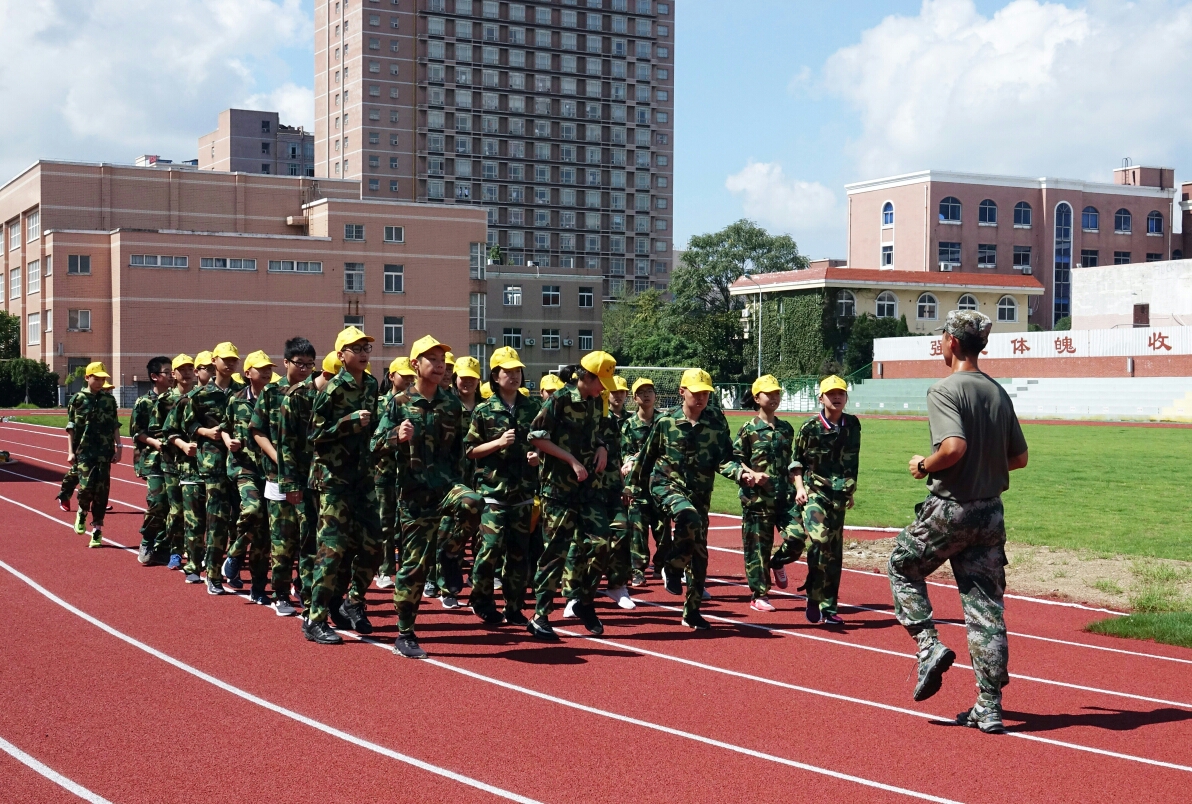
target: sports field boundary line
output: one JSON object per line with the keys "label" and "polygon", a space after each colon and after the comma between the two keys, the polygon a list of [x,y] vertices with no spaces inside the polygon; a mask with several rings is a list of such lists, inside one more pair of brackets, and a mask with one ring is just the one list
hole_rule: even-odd
{"label": "sports field boundary line", "polygon": [[112,802],[54,770],[0,736],[0,749],[32,770],[76,796],[92,804],[112,804]]}
{"label": "sports field boundary line", "polygon": [[[52,486],[56,486],[60,487],[60,484],[56,484],[50,481],[13,471],[11,468],[0,466],[0,472],[5,472],[23,478],[27,480]],[[144,513],[146,509],[134,504],[109,496],[109,501],[118,503],[137,511]],[[77,514],[77,512],[71,512]]]}
{"label": "sports field boundary line", "polygon": [[[69,464],[52,461],[36,456],[10,450],[8,450],[10,454],[39,463],[54,467],[64,467],[69,468]],[[125,478],[115,477],[110,477],[110,481],[116,481],[144,488],[145,484],[141,482],[129,480]],[[35,449],[45,449],[47,448],[31,447]],[[29,445],[20,445],[23,446],[31,446]]]}
{"label": "sports field boundary line", "polygon": [[[0,423],[0,430],[5,429],[11,429],[15,431],[19,431],[23,428],[35,428],[49,430],[54,434],[66,438],[65,428],[61,427],[28,422],[23,422],[7,420]],[[132,437],[122,434],[119,438],[132,444]],[[66,415],[66,409],[62,408],[63,413],[41,414],[32,414],[35,415]],[[22,414],[11,414],[5,419],[10,419],[12,415],[24,415]],[[5,425],[11,425],[11,427],[3,426]]]}

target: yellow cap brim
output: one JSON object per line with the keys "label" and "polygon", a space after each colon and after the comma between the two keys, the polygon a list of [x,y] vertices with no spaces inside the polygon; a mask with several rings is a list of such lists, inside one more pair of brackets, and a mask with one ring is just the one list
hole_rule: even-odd
{"label": "yellow cap brim", "polygon": [[618,390],[616,386],[615,380],[612,378],[608,378],[608,379],[601,377],[602,386],[609,392],[613,392]]}
{"label": "yellow cap brim", "polygon": [[769,384],[757,388],[753,393],[768,393],[779,392],[783,390],[782,387],[776,384]]}
{"label": "yellow cap brim", "polygon": [[106,372],[100,371],[96,371],[86,376],[94,376],[109,379],[111,375]]}
{"label": "yellow cap brim", "polygon": [[687,390],[694,393],[703,392],[710,392],[714,390],[713,386],[703,383],[694,383],[694,384],[685,386]]}
{"label": "yellow cap brim", "polygon": [[508,370],[519,368],[525,369],[525,364],[516,360],[509,361],[505,361],[493,367]]}
{"label": "yellow cap brim", "polygon": [[458,377],[464,377],[469,378],[480,379],[480,374],[474,370],[465,368],[456,372]]}

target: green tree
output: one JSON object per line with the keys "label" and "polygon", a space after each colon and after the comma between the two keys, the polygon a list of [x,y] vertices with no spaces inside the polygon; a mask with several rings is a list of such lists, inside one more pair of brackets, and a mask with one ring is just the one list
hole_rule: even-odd
{"label": "green tree", "polygon": [[896,337],[904,337],[910,335],[905,316],[901,316],[897,319],[889,318],[877,318],[868,312],[853,319],[846,341],[844,363],[847,372],[852,373],[872,363],[873,359],[874,342],[875,338]]}
{"label": "green tree", "polygon": [[0,310],[0,359],[8,359],[20,357],[20,317]]}
{"label": "green tree", "polygon": [[1071,330],[1071,319],[1069,316],[1065,316],[1056,321],[1053,327],[1053,331],[1067,331]]}
{"label": "green tree", "polygon": [[57,377],[44,362],[21,357],[0,360],[0,406],[9,407],[20,403],[35,404],[41,407],[50,407],[57,404]]}

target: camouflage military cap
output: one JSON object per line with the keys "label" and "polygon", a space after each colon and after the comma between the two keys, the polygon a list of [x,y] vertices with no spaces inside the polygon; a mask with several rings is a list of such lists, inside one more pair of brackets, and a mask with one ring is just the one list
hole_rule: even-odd
{"label": "camouflage military cap", "polygon": [[992,323],[991,319],[982,313],[972,310],[953,310],[948,313],[944,326],[940,330],[948,333],[957,338],[970,337],[978,337],[983,345],[987,342]]}

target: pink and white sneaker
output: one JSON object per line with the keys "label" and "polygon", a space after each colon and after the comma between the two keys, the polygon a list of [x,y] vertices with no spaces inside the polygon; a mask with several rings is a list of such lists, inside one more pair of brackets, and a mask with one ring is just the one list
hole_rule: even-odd
{"label": "pink and white sneaker", "polygon": [[775,583],[776,586],[781,589],[786,589],[788,586],[788,579],[785,567],[773,567],[772,572]]}
{"label": "pink and white sneaker", "polygon": [[756,611],[770,613],[775,612],[776,608],[764,597],[751,600],[750,608]]}

